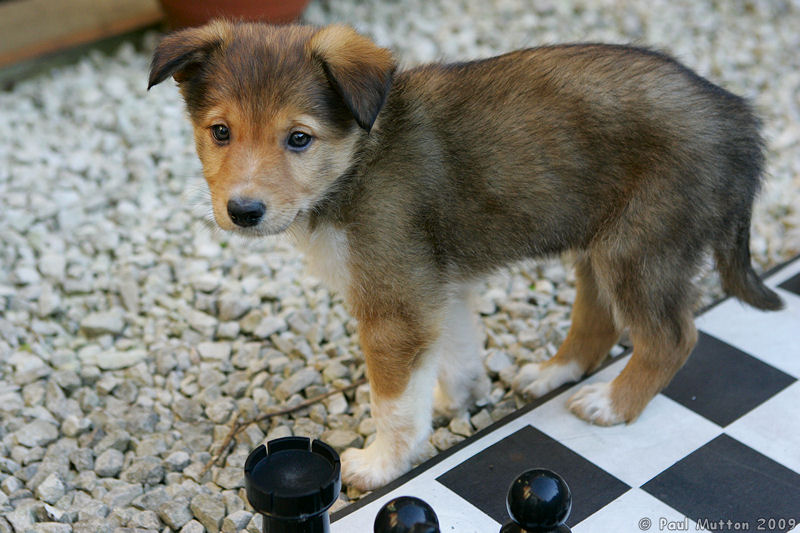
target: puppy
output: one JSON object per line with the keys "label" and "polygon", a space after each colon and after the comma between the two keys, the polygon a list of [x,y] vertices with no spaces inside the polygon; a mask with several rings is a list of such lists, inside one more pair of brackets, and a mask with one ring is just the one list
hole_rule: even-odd
{"label": "puppy", "polygon": [[344,482],[362,489],[375,489],[409,469],[430,431],[432,409],[455,413],[489,391],[480,361],[481,347],[467,301],[474,281],[515,261],[570,251],[576,253],[577,293],[569,335],[554,357],[520,376],[517,383],[533,398],[595,370],[626,328],[635,347],[629,363],[611,383],[585,386],[569,400],[569,409],[584,420],[603,426],[633,421],[685,362],[697,339],[692,313],[696,293],[692,281],[708,250],[714,254],[725,291],[760,309],[778,309],[783,303],[752,271],[749,250],[751,207],[760,182],[764,160],[759,122],[746,101],[720,88],[661,53],[626,46],[587,44],[532,48],[478,61],[427,65],[398,72],[392,54],[347,27],[275,26],[219,21],[166,36],[153,55],[149,87],[173,75],[186,102],[218,226],[254,238],[289,231],[297,236],[315,272],[343,295],[357,322],[371,388],[371,406],[377,429],[375,441],[363,450],[349,449],[342,454]]}

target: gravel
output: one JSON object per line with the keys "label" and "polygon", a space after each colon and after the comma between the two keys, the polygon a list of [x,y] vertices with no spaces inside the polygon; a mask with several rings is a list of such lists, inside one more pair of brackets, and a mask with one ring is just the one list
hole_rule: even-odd
{"label": "gravel", "polygon": [[[324,402],[250,426],[235,438],[220,461],[204,471],[237,416],[246,419],[354,383],[364,376],[363,358],[355,336],[356,326],[339,298],[303,271],[303,258],[282,239],[244,240],[207,228],[208,207],[189,125],[176,89],[170,82],[145,92],[150,52],[159,38],[154,32],[139,47],[127,42],[110,54],[92,50],[75,63],[36,75],[0,94],[0,339],[0,532],[260,531],[261,521],[245,501],[241,467],[248,451],[264,440],[292,434],[327,438],[338,449],[371,441],[376,427],[368,409],[368,385],[327,397]],[[799,2],[795,1],[554,0],[541,2],[460,0],[448,2],[313,1],[304,16],[310,23],[347,22],[394,50],[405,66],[431,60],[476,58],[535,44],[583,40],[646,44],[669,51],[707,77],[753,100],[764,118],[768,145],[768,181],[755,209],[752,249],[758,267],[767,268],[800,253],[800,61]],[[426,452],[432,455],[475,433],[523,404],[510,385],[523,365],[550,357],[565,336],[576,291],[568,261],[552,260],[520,264],[484,283],[477,303],[486,337],[486,366],[493,382],[491,396],[461,419],[438,418]],[[721,295],[716,276],[708,272],[700,278],[706,303]],[[362,495],[351,489],[336,506]]]}

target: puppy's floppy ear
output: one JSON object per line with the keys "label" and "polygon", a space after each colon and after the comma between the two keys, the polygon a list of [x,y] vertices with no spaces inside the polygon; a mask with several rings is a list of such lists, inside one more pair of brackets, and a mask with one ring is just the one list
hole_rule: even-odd
{"label": "puppy's floppy ear", "polygon": [[369,131],[373,125],[389,91],[396,65],[390,51],[375,44],[367,38],[360,35],[350,27],[341,25],[331,25],[321,29],[309,40],[308,49],[313,59],[321,62],[328,80],[340,96],[360,127]]}
{"label": "puppy's floppy ear", "polygon": [[213,49],[222,46],[228,32],[228,24],[222,21],[216,21],[201,27],[189,28],[172,33],[164,37],[155,50],[151,64],[148,86],[148,90],[153,86],[160,83],[171,75],[179,82],[185,81],[191,74],[192,68],[202,63]]}

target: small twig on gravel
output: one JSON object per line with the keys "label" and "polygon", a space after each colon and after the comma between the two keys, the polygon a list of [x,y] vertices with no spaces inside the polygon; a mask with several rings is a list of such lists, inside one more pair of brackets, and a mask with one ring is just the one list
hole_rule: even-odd
{"label": "small twig on gravel", "polygon": [[235,414],[231,423],[231,428],[220,445],[217,452],[205,465],[199,476],[201,477],[207,473],[214,464],[225,458],[230,444],[235,437],[251,424],[262,422],[276,416],[286,415],[318,403],[326,398],[336,394],[346,392],[354,389],[367,382],[367,378],[363,377],[348,386],[334,389],[325,393],[309,399],[295,406],[281,409],[260,415],[248,421],[239,421],[239,413]]}

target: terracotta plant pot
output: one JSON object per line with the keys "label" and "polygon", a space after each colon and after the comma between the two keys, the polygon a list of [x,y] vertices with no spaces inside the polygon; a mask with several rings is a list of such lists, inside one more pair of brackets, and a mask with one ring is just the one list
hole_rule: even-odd
{"label": "terracotta plant pot", "polygon": [[294,21],[300,16],[310,0],[160,0],[164,12],[168,23],[172,29],[184,27],[201,25],[216,17],[222,17],[235,20],[258,21],[277,23],[285,23]]}

